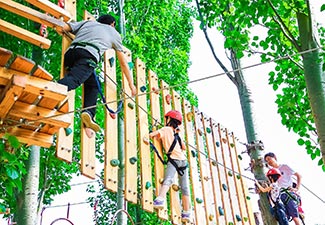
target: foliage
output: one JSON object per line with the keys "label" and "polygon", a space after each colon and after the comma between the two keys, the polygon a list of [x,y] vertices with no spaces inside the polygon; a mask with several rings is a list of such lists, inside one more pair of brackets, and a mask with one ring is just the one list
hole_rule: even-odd
{"label": "foliage", "polygon": [[[308,155],[313,159],[317,159],[320,166],[325,172],[325,167],[322,161],[315,124],[311,111],[310,103],[306,89],[302,64],[302,58],[298,53],[301,49],[301,44],[299,38],[299,33],[296,16],[297,13],[303,13],[310,16],[306,2],[302,0],[292,0],[288,1],[272,0],[263,0],[251,1],[247,0],[239,1],[228,0],[226,1],[204,0],[200,2],[206,23],[210,27],[216,27],[225,37],[225,49],[231,48],[238,52],[237,57],[240,58],[259,54],[262,62],[275,62],[274,70],[269,72],[269,82],[277,93],[277,98],[278,112],[282,118],[282,124],[299,135],[298,144],[304,146]],[[324,28],[318,26],[318,31],[321,38],[321,43],[324,43]],[[251,32],[260,29],[259,36],[252,36]],[[318,59],[324,62],[324,55],[322,55],[323,58]],[[229,30],[230,24],[234,29]],[[322,11],[325,8],[323,4]]]}

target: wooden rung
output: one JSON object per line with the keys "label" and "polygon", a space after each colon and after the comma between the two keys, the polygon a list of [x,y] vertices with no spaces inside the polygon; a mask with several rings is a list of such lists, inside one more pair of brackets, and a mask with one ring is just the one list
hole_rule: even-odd
{"label": "wooden rung", "polygon": [[36,77],[43,78],[41,79],[49,80],[49,81],[53,80],[53,76],[43,68],[42,67],[38,65],[37,68],[32,75]]}
{"label": "wooden rung", "polygon": [[55,110],[51,110],[33,105],[29,105],[29,104],[18,101],[12,106],[12,107],[8,114],[9,116],[13,116],[26,119],[28,121],[32,121],[36,120],[38,123],[42,123],[52,125],[54,126],[67,128],[71,124],[71,120],[69,116],[64,114],[63,115]]}
{"label": "wooden rung", "polygon": [[50,47],[51,43],[52,42],[48,39],[43,37],[24,29],[12,24],[0,19],[0,31],[2,31],[18,38],[26,41],[30,43],[45,49],[47,49]]}
{"label": "wooden rung", "polygon": [[13,53],[10,51],[6,49],[0,47],[0,66],[5,66],[10,58],[12,57]]}
{"label": "wooden rung", "polygon": [[[13,128],[6,131],[6,132],[16,137],[22,143],[29,145],[35,145],[47,148],[51,147],[51,146],[53,142],[53,136],[48,134],[41,133],[26,129],[15,127]],[[3,138],[5,134],[6,133],[0,133],[0,138]]]}
{"label": "wooden rung", "polygon": [[57,19],[33,9],[21,4],[11,0],[0,0],[0,8],[2,8],[6,10],[16,14],[24,17],[40,24],[43,24],[49,27],[54,28],[61,32],[63,27],[66,23],[62,21],[58,19]]}
{"label": "wooden rung", "polygon": [[15,70],[28,74],[31,72],[35,65],[35,62],[25,57],[21,56],[17,56],[9,66],[9,68]]}
{"label": "wooden rung", "polygon": [[57,5],[53,3],[48,0],[24,0],[44,11],[52,15],[57,18],[61,18],[65,21],[69,21],[72,17],[70,13]]}

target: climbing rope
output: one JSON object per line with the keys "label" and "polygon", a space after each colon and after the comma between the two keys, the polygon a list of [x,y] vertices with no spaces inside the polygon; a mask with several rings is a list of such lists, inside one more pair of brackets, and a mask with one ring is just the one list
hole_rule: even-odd
{"label": "climbing rope", "polygon": [[111,225],[113,225],[116,219],[118,214],[122,212],[126,214],[130,220],[132,224],[133,225],[135,225],[132,219],[132,218],[127,211],[123,209],[118,209],[120,210],[117,210],[113,216],[113,221],[112,219]]}

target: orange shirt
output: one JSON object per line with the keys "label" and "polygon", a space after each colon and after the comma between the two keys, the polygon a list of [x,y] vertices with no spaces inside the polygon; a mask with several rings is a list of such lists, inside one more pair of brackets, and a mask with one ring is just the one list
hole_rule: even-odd
{"label": "orange shirt", "polygon": [[[162,144],[164,148],[166,153],[167,153],[174,140],[174,132],[172,127],[166,126],[167,127],[162,127],[162,128],[158,130]],[[171,158],[181,160],[186,160],[186,157],[180,145],[177,140],[177,142],[170,156]]]}

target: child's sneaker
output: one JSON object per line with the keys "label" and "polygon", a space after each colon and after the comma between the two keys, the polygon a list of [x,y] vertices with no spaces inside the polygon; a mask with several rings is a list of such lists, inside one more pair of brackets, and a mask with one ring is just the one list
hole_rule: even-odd
{"label": "child's sneaker", "polygon": [[191,222],[191,213],[189,212],[182,212],[181,215],[181,220],[183,223],[190,222]]}
{"label": "child's sneaker", "polygon": [[100,127],[97,123],[96,124],[93,120],[91,113],[87,111],[83,111],[81,115],[82,121],[85,127],[89,128],[95,131],[95,132],[99,132],[100,131]]}
{"label": "child's sneaker", "polygon": [[159,198],[156,198],[153,202],[153,207],[156,209],[163,209],[164,207],[164,200]]}

